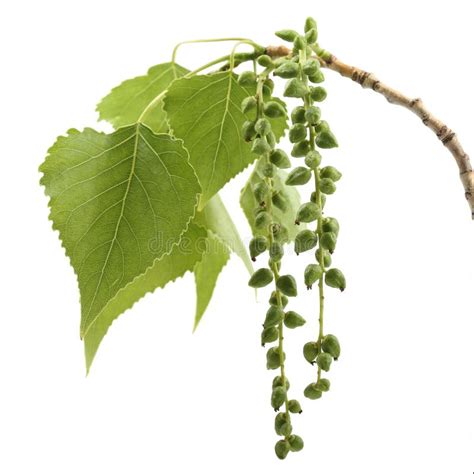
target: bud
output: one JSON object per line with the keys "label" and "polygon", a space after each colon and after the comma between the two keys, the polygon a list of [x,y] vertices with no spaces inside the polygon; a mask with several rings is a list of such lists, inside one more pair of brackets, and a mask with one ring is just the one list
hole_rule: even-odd
{"label": "bud", "polygon": [[317,31],[317,24],[315,19],[311,17],[308,17],[305,22],[304,30],[305,32],[306,33],[312,29],[316,29]]}
{"label": "bud", "polygon": [[307,130],[306,126],[300,123],[297,123],[292,126],[289,131],[289,139],[291,143],[296,143],[301,141],[305,139],[307,135]]}
{"label": "bud", "polygon": [[331,232],[325,232],[321,235],[320,242],[320,246],[325,249],[329,251],[332,254],[334,251],[336,246],[337,238],[335,233]]}
{"label": "bud", "polygon": [[273,242],[270,247],[269,252],[269,254],[271,261],[275,262],[279,262],[282,258],[284,254],[283,246],[279,243],[277,242]]}
{"label": "bud", "polygon": [[330,387],[330,382],[329,380],[325,378],[321,378],[316,384],[317,389],[322,390],[320,391],[325,392],[329,391]]}
{"label": "bud", "polygon": [[310,125],[314,125],[320,120],[321,116],[321,111],[319,107],[315,106],[309,106],[306,111],[305,114],[305,119]]}
{"label": "bud", "polygon": [[309,341],[311,342],[306,343],[303,348],[303,353],[304,357],[308,362],[312,364],[316,358],[319,352],[319,350],[317,342]]}
{"label": "bud", "polygon": [[249,251],[252,261],[255,261],[257,256],[265,252],[268,246],[267,238],[262,236],[257,236],[250,241],[249,246]]}
{"label": "bud", "polygon": [[255,127],[255,123],[252,121],[245,121],[242,126],[241,132],[244,139],[244,140],[248,142],[252,140],[256,135]]}
{"label": "bud", "polygon": [[[279,302],[277,296],[277,292],[275,291],[273,291],[269,300],[269,303],[272,305],[278,306],[279,304]],[[280,294],[280,298],[282,305],[283,309],[288,303],[288,298],[285,296]]]}
{"label": "bud", "polygon": [[277,306],[272,304],[268,310],[267,311],[263,326],[264,325],[265,328],[271,327],[276,325],[278,324],[283,320],[284,316],[284,312],[281,308]]}
{"label": "bud", "polygon": [[290,450],[293,452],[298,452],[302,450],[304,446],[304,442],[302,438],[300,436],[296,435],[292,435],[288,438],[288,442],[290,446]]}
{"label": "bud", "polygon": [[305,108],[302,106],[297,106],[292,110],[291,115],[291,119],[293,123],[305,123]]}
{"label": "bud", "polygon": [[318,134],[315,141],[317,146],[320,148],[324,149],[328,149],[338,147],[338,143],[336,138],[333,133],[329,130],[324,130],[319,133]]}
{"label": "bud", "polygon": [[276,369],[280,367],[280,354],[278,348],[279,347],[272,347],[267,351],[266,355],[266,359],[267,361],[266,366],[268,370],[272,370]]}
{"label": "bud", "polygon": [[275,169],[272,163],[266,163],[261,169],[263,176],[270,178],[274,176],[275,173]]}
{"label": "bud", "polygon": [[296,223],[302,222],[307,223],[313,222],[321,216],[321,210],[318,205],[312,202],[308,202],[301,205],[297,213],[296,219]]}
{"label": "bud", "polygon": [[263,212],[259,212],[255,218],[255,226],[259,229],[263,229],[267,227],[271,224],[272,219],[269,213],[265,211],[261,211]]}
{"label": "bud", "polygon": [[297,78],[293,78],[288,81],[285,86],[283,93],[284,97],[303,98],[308,92],[308,87],[304,83],[304,82]]}
{"label": "bud", "polygon": [[293,145],[292,149],[291,154],[293,157],[302,157],[306,155],[311,149],[311,146],[308,140],[303,140]]}
{"label": "bud", "polygon": [[325,283],[329,286],[335,288],[339,288],[343,292],[346,287],[346,282],[345,278],[343,274],[339,269],[335,268],[334,268],[327,271],[325,277]]}
{"label": "bud", "polygon": [[284,212],[288,209],[287,199],[285,197],[284,193],[281,191],[277,191],[272,194],[272,203],[279,209]]}
{"label": "bud", "polygon": [[256,108],[257,102],[256,98],[253,96],[249,96],[251,97],[247,97],[242,101],[241,105],[241,109],[243,113],[249,112],[255,108]]}
{"label": "bud", "polygon": [[313,83],[322,83],[325,79],[324,75],[322,71],[318,71],[313,75],[309,76],[309,80]]}
{"label": "bud", "polygon": [[[325,269],[326,268],[330,267],[332,263],[332,259],[330,255],[326,250],[318,248],[315,253],[315,257],[317,261],[321,264],[322,263],[324,264]],[[322,261],[321,258],[323,258],[323,263]]]}
{"label": "bud", "polygon": [[332,364],[333,359],[331,355],[327,353],[319,353],[316,359],[317,366],[322,369],[320,370],[326,371],[326,372],[330,370],[331,362]]}
{"label": "bud", "polygon": [[287,60],[276,68],[274,71],[274,75],[285,79],[294,78],[298,76],[299,72],[299,68],[297,64],[292,61]]}
{"label": "bud", "polygon": [[312,174],[310,169],[303,167],[295,167],[289,174],[286,179],[285,184],[290,186],[299,185],[303,185],[307,183],[310,179]]}
{"label": "bud", "polygon": [[289,275],[282,275],[277,279],[276,284],[277,289],[281,291],[285,295],[291,297],[297,296],[297,287],[296,282],[293,276]]}
{"label": "bud", "polygon": [[316,30],[317,29],[311,29],[305,34],[305,38],[308,44],[314,44],[317,40],[318,34]]}
{"label": "bud", "polygon": [[332,217],[328,217],[323,220],[322,229],[325,232],[332,232],[337,236],[340,228],[337,219]]}
{"label": "bud", "polygon": [[303,68],[303,72],[308,76],[312,76],[317,73],[320,69],[320,62],[314,59],[309,59],[304,63]]}
{"label": "bud", "polygon": [[269,158],[271,162],[272,163],[276,166],[281,169],[286,169],[291,167],[291,163],[286,153],[281,149],[276,149],[271,152],[271,153]]}
{"label": "bud", "polygon": [[296,37],[298,37],[298,33],[294,30],[286,29],[282,30],[280,30],[275,33],[276,36],[284,40],[284,41],[293,42]]}
{"label": "bud", "polygon": [[302,412],[301,406],[299,402],[297,400],[293,399],[288,402],[288,408],[291,413],[296,413],[301,414]]}
{"label": "bud", "polygon": [[275,452],[277,457],[282,460],[286,458],[290,450],[290,446],[289,442],[284,439],[278,441],[275,445]]}
{"label": "bud", "polygon": [[312,87],[310,91],[311,98],[315,101],[320,102],[324,100],[327,96],[327,92],[324,87],[318,86],[316,87]]}
{"label": "bud", "polygon": [[276,410],[278,410],[285,401],[286,397],[286,393],[287,393],[285,388],[281,386],[276,386],[272,391],[271,399],[271,403],[272,407]]}
{"label": "bud", "polygon": [[276,101],[270,101],[265,103],[263,107],[265,115],[271,118],[275,118],[284,116],[286,115],[286,111],[283,105],[280,103]]}
{"label": "bud", "polygon": [[336,190],[336,186],[334,182],[331,179],[327,178],[322,178],[319,183],[320,190],[324,193],[329,195],[334,193]]}
{"label": "bud", "polygon": [[323,168],[322,168],[320,172],[320,173],[321,178],[328,178],[335,182],[337,182],[342,176],[342,175],[335,167],[331,166],[327,166]]}
{"label": "bud", "polygon": [[259,56],[257,60],[258,64],[263,67],[268,68],[274,67],[273,66],[273,62],[270,56],[264,54],[260,56]]}
{"label": "bud", "polygon": [[273,281],[273,274],[270,269],[266,268],[261,268],[256,270],[249,280],[248,285],[254,288],[259,288],[263,287],[267,285]]}
{"label": "bud", "polygon": [[285,326],[289,328],[289,329],[293,329],[301,326],[305,324],[307,322],[306,321],[302,316],[297,313],[293,311],[289,311],[285,313],[284,322]]}
{"label": "bud", "polygon": [[310,289],[311,289],[313,284],[321,278],[323,274],[323,270],[319,264],[308,264],[304,272],[304,278],[305,284],[309,290]]}
{"label": "bud", "polygon": [[310,383],[304,390],[304,396],[308,398],[308,399],[315,400],[321,398],[323,392],[316,387],[316,383]]}
{"label": "bud", "polygon": [[329,354],[336,360],[340,357],[340,353],[341,351],[339,342],[336,336],[329,334],[323,338],[322,343],[322,350],[327,353]]}
{"label": "bud", "polygon": [[296,235],[294,245],[294,249],[296,254],[298,255],[303,252],[307,251],[313,248],[317,245],[317,234],[309,229],[306,229],[301,231]]}
{"label": "bud", "polygon": [[271,151],[271,148],[267,141],[263,138],[257,138],[253,141],[252,148],[252,152],[258,155],[262,155]]}
{"label": "bud", "polygon": [[257,78],[256,74],[252,71],[243,71],[238,78],[238,83],[243,86],[247,86],[254,85],[257,80]]}
{"label": "bud", "polygon": [[306,156],[305,159],[305,163],[307,167],[313,170],[315,170],[319,167],[322,158],[319,152],[315,150],[311,150]]}
{"label": "bud", "polygon": [[263,347],[266,343],[268,343],[273,342],[277,340],[279,335],[278,330],[276,327],[267,327],[269,328],[264,328],[261,334],[261,343]]}
{"label": "bud", "polygon": [[272,389],[273,389],[279,386],[285,386],[286,390],[289,390],[290,384],[286,376],[283,383],[283,378],[279,375],[275,377],[274,378],[272,382]]}
{"label": "bud", "polygon": [[305,37],[299,35],[294,39],[293,43],[295,51],[296,50],[304,50],[306,47],[307,43]]}
{"label": "bud", "polygon": [[260,118],[255,124],[255,129],[258,134],[262,137],[266,136],[267,135],[271,132],[271,125],[269,121],[265,118]]}

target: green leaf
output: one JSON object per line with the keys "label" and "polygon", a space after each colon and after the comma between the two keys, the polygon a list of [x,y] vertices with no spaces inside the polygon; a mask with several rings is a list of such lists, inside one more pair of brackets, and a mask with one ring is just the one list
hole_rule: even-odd
{"label": "green leaf", "polygon": [[82,132],[71,130],[67,136],[58,138],[40,169],[44,174],[41,181],[50,197],[50,216],[54,229],[58,230],[65,250],[77,275],[81,298],[81,338],[85,336],[120,292],[152,266],[154,262],[170,252],[188,226],[195,213],[200,187],[182,143],[165,134],[156,135],[144,125],[136,124],[118,130],[110,135],[86,129]]}
{"label": "green leaf", "polygon": [[235,225],[228,212],[219,195],[217,193],[207,204],[202,211],[197,212],[196,217],[196,222],[211,231],[227,244],[229,248],[239,256],[250,274],[253,274],[253,266],[247,251],[246,247],[243,243]]}
{"label": "green leaf", "polygon": [[[304,224],[297,225],[294,223],[297,212],[300,206],[300,197],[298,192],[295,187],[285,186],[285,182],[287,175],[285,171],[278,169],[273,179],[274,187],[275,191],[282,191],[287,199],[288,207],[287,211],[283,212],[275,206],[272,207],[274,217],[274,221],[283,225],[288,229],[289,240],[293,241],[297,233],[301,230],[305,228]],[[259,161],[241,192],[240,199],[241,206],[252,230],[253,236],[266,235],[266,229],[259,229],[255,227],[255,215],[254,211],[258,205],[252,190],[256,184],[264,179],[261,171],[264,161]]]}
{"label": "green leaf", "polygon": [[[139,276],[131,283],[119,291],[116,296],[106,306],[100,315],[91,326],[84,338],[84,342],[87,372],[89,370],[99,346],[109,327],[117,317],[149,292],[153,292],[157,288],[162,288],[168,283],[182,276],[188,271],[192,271],[203,255],[204,248],[200,244],[207,236],[206,230],[192,222],[188,229],[181,239],[178,245],[173,246],[171,253],[165,255],[154,263],[145,273]],[[168,309],[164,310],[169,313]]]}
{"label": "green leaf", "polygon": [[[97,106],[100,119],[109,121],[116,128],[131,124],[136,123],[141,114],[146,107],[152,100],[169,87],[172,81],[183,76],[190,71],[176,64],[168,62],[151,67],[148,71],[146,75],[133,78],[125,81],[116,87],[105,97],[101,101]],[[155,133],[164,132],[168,132],[168,126],[165,112],[164,112],[161,104],[152,110],[145,118],[144,123],[150,127]]]}
{"label": "green leaf", "polygon": [[212,297],[218,277],[221,271],[226,264],[230,257],[230,253],[225,243],[211,232],[208,232],[206,246],[206,250],[203,255],[202,260],[197,263],[194,269],[196,289],[196,310],[194,326],[194,330],[196,329]]}
{"label": "green leaf", "polygon": [[[244,87],[238,84],[235,74],[228,71],[179,79],[173,82],[164,100],[164,106],[172,130],[175,136],[182,139],[190,154],[190,161],[196,171],[203,190],[199,208],[202,209],[211,198],[231,179],[256,159],[256,155],[251,152],[250,144],[244,142],[241,135],[241,128],[245,120],[253,117],[255,113],[245,114],[240,109],[242,100],[255,92],[255,88]],[[273,129],[277,138],[281,137],[286,127],[286,117],[272,120]]]}

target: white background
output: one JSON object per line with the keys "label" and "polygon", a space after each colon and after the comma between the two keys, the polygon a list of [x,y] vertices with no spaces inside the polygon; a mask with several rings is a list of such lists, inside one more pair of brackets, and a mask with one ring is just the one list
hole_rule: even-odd
{"label": "white background", "polygon": [[[332,391],[317,402],[305,401],[300,394],[315,372],[301,357],[301,346],[316,332],[315,293],[302,292],[292,307],[310,320],[305,327],[291,332],[286,339],[291,393],[304,402],[304,415],[294,417],[294,429],[307,442],[304,450],[282,462],[274,457],[273,413],[269,401],[272,373],[267,371],[258,338],[268,296],[263,290],[256,305],[243,264],[233,256],[219,281],[216,296],[195,335],[191,333],[195,300],[192,275],[145,298],[112,326],[101,347],[89,377],[85,377],[82,347],[79,337],[79,301],[75,277],[48,219],[47,200],[38,184],[38,167],[56,136],[73,127],[95,126],[94,104],[121,80],[144,73],[149,66],[169,59],[172,46],[183,39],[243,35],[265,44],[275,43],[274,30],[301,27],[307,14],[318,18],[321,44],[345,61],[376,72],[383,79],[410,95],[421,95],[431,109],[457,131],[467,150],[474,151],[472,111],[474,106],[472,49],[474,38],[470,1],[302,1],[283,3],[246,1],[233,4],[208,0],[166,3],[140,0],[105,2],[6,1],[0,8],[1,79],[1,225],[0,374],[0,472],[7,474],[206,472],[213,473],[269,472],[372,473],[471,473],[474,469],[474,346],[473,342],[474,230],[453,159],[416,117],[333,73],[327,72],[328,98],[322,110],[338,137],[341,147],[324,155],[345,174],[337,192],[326,207],[343,225],[334,262],[347,273],[347,292],[330,291],[327,301],[327,329],[340,337],[344,353],[330,374]],[[181,64],[193,68],[223,53],[229,45],[185,47],[178,56]],[[222,194],[247,240],[250,235],[236,200],[245,177],[241,174]],[[288,271],[301,272],[307,256],[285,264]]]}

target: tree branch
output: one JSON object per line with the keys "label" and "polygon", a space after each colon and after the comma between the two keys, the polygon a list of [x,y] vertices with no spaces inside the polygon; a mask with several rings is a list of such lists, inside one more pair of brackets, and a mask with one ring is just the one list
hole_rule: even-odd
{"label": "tree branch", "polygon": [[[322,66],[337,72],[344,77],[350,78],[365,88],[371,89],[385,97],[389,103],[405,107],[419,117],[424,125],[434,132],[443,145],[450,151],[455,160],[459,170],[460,178],[464,188],[465,196],[471,211],[471,215],[474,220],[474,174],[469,156],[464,150],[456,134],[445,124],[431,113],[425,106],[420,98],[410,98],[379,80],[374,74],[365,71],[358,68],[344,63],[328,52],[324,59],[318,57]],[[280,57],[289,55],[292,52],[284,46],[269,46],[265,53],[273,57]]]}

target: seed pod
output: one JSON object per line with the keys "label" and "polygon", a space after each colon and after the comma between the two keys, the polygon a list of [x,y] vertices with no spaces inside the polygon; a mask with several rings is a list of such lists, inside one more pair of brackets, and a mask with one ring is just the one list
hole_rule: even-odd
{"label": "seed pod", "polygon": [[285,386],[286,390],[289,390],[290,384],[287,378],[285,376],[284,382],[283,379],[280,375],[276,376],[275,376],[272,382],[272,389],[277,388],[275,387],[281,386],[281,387]]}
{"label": "seed pod", "polygon": [[320,173],[321,178],[328,178],[335,182],[337,182],[342,176],[342,175],[335,167],[331,166],[327,166],[323,168],[322,168],[320,172]]}
{"label": "seed pod", "polygon": [[338,143],[336,138],[333,133],[329,130],[324,130],[319,133],[318,134],[315,140],[316,145],[320,148],[324,149],[328,149],[338,147]]}
{"label": "seed pod", "polygon": [[276,369],[280,367],[280,354],[278,348],[279,347],[272,347],[267,351],[266,355],[266,359],[267,361],[266,366],[268,370],[272,370]]}
{"label": "seed pod", "polygon": [[285,437],[287,437],[290,435],[291,435],[292,430],[292,426],[290,422],[287,422],[282,425],[280,429],[280,434]]}
{"label": "seed pod", "polygon": [[[278,306],[279,302],[278,303],[277,293],[274,291],[273,291],[270,297],[269,302],[271,305]],[[283,309],[288,303],[288,298],[285,296],[280,294],[280,298],[282,305]],[[279,321],[281,319],[280,317]]]}
{"label": "seed pod", "polygon": [[263,347],[266,343],[270,343],[273,342],[277,340],[279,335],[278,330],[276,327],[267,327],[269,328],[264,328],[261,334],[261,343]]}
{"label": "seed pod", "polygon": [[288,438],[288,442],[290,446],[290,450],[293,452],[298,452],[302,450],[304,446],[304,442],[302,438],[300,436],[296,435],[292,435]]}
{"label": "seed pod", "polygon": [[275,305],[272,304],[268,310],[267,311],[263,326],[264,325],[265,328],[271,327],[277,325],[283,320],[285,312],[279,307]]}
{"label": "seed pod", "polygon": [[321,216],[321,210],[317,204],[310,202],[308,202],[301,205],[297,213],[296,219],[296,223],[304,222],[307,223],[313,222]]}
{"label": "seed pod", "polygon": [[315,106],[309,106],[306,111],[305,114],[305,119],[310,125],[314,125],[320,120],[321,116],[321,111],[319,107]]}
{"label": "seed pod", "polygon": [[263,86],[268,90],[270,94],[273,92],[274,88],[275,85],[273,80],[269,78],[266,78]]}
{"label": "seed pod", "polygon": [[306,156],[305,159],[305,163],[307,167],[313,170],[315,170],[319,167],[322,158],[319,152],[315,150],[311,150]]}
{"label": "seed pod", "polygon": [[301,79],[293,78],[286,83],[283,93],[284,97],[303,98],[308,92],[308,88]]}
{"label": "seed pod", "polygon": [[302,316],[297,313],[293,311],[289,311],[285,313],[284,322],[285,326],[289,328],[289,329],[293,329],[301,326],[305,324],[307,322],[306,321]]}
{"label": "seed pod", "polygon": [[329,334],[323,338],[322,342],[322,346],[321,346],[323,351],[329,354],[336,360],[340,357],[340,353],[341,351],[339,342],[336,336]]}
{"label": "seed pod", "polygon": [[300,123],[297,123],[292,126],[289,131],[289,139],[291,143],[296,143],[301,141],[305,139],[307,135],[307,130],[306,126]]}
{"label": "seed pod", "polygon": [[271,132],[271,125],[269,121],[265,118],[260,118],[255,124],[255,129],[258,134],[262,137],[266,136],[267,135]]}
{"label": "seed pod", "polygon": [[293,186],[296,185],[303,185],[307,183],[310,179],[312,174],[310,169],[303,167],[295,167],[289,174],[286,179],[285,184]]}
{"label": "seed pod", "polygon": [[275,445],[275,453],[278,458],[282,460],[286,458],[290,450],[290,446],[289,442],[285,439],[283,439],[278,441]]}
{"label": "seed pod", "polygon": [[321,378],[316,384],[317,389],[322,390],[320,391],[325,392],[329,391],[330,387],[330,382],[329,380],[325,378]]}
{"label": "seed pod", "polygon": [[315,87],[312,87],[310,91],[311,98],[315,101],[320,102],[324,100],[327,96],[327,92],[323,87],[319,86]]}
{"label": "seed pod", "polygon": [[241,105],[241,109],[243,113],[245,113],[252,110],[256,108],[257,102],[256,98],[253,96],[249,96],[251,97],[247,97],[242,101]]}
{"label": "seed pod", "polygon": [[272,407],[276,410],[278,410],[285,401],[286,397],[286,393],[287,393],[285,388],[281,386],[276,386],[272,391],[271,399],[271,403]]}
{"label": "seed pod", "polygon": [[297,285],[295,280],[293,276],[289,275],[282,275],[277,279],[276,283],[276,287],[285,295],[291,297],[297,296]]}
{"label": "seed pod", "polygon": [[337,240],[336,234],[332,232],[325,232],[321,235],[320,242],[320,246],[325,249],[329,251],[329,253],[333,253],[335,249]]}
{"label": "seed pod", "polygon": [[257,138],[253,141],[252,148],[252,152],[258,155],[262,155],[271,151],[271,148],[267,141],[263,138]]}
{"label": "seed pod", "polygon": [[261,236],[257,236],[250,241],[249,246],[249,251],[252,261],[255,261],[257,256],[265,252],[268,246],[268,242],[266,237]]}
{"label": "seed pod", "polygon": [[284,254],[283,246],[279,243],[277,242],[273,242],[270,247],[269,252],[270,260],[273,262],[279,262],[282,258]]}
{"label": "seed pod", "polygon": [[273,132],[271,130],[266,136],[267,141],[272,150],[273,149],[274,149],[276,145],[276,138]]}
{"label": "seed pod", "polygon": [[309,264],[305,269],[304,274],[304,278],[305,284],[307,287],[307,289],[311,289],[313,284],[317,281],[322,277],[323,273],[322,267],[318,264]]}
{"label": "seed pod", "polygon": [[315,19],[311,17],[307,17],[304,28],[305,33],[312,29],[316,29],[317,31],[317,24]]}
{"label": "seed pod", "polygon": [[332,232],[337,236],[339,233],[340,228],[337,219],[332,217],[328,217],[323,220],[322,229],[325,232]]}
{"label": "seed pod", "polygon": [[291,119],[293,123],[305,123],[305,108],[302,106],[297,106],[292,110],[291,115]]}
{"label": "seed pod", "polygon": [[257,78],[256,74],[252,71],[245,71],[240,74],[240,75],[238,79],[238,83],[243,86],[247,86],[254,85],[257,79]]}
{"label": "seed pod", "polygon": [[325,79],[325,77],[322,71],[319,71],[314,74],[315,75],[309,76],[309,80],[313,83],[322,83]]}
{"label": "seed pod", "polygon": [[276,76],[287,79],[297,77],[299,73],[299,68],[297,64],[291,61],[286,61],[280,65],[275,69],[273,74]]}
{"label": "seed pod", "polygon": [[242,126],[241,132],[244,139],[244,140],[248,142],[252,140],[256,135],[255,127],[255,123],[252,121],[245,121]]}
{"label": "seed pod", "polygon": [[255,219],[255,226],[259,229],[263,229],[267,227],[271,224],[272,220],[272,219],[269,213],[265,211],[261,211],[263,212],[258,213]]}
{"label": "seed pod", "polygon": [[308,399],[315,400],[321,398],[323,392],[316,387],[316,383],[310,383],[304,390],[304,396],[308,398]]}
{"label": "seed pod", "polygon": [[318,34],[316,30],[317,29],[311,29],[305,34],[305,38],[308,44],[314,44],[317,40]]}
{"label": "seed pod", "polygon": [[294,249],[296,254],[298,255],[303,252],[307,251],[313,248],[317,245],[317,241],[318,237],[316,233],[308,229],[306,229],[301,231],[296,235],[294,243]]}
{"label": "seed pod", "polygon": [[273,224],[271,229],[274,239],[279,242],[287,242],[288,240],[288,229],[284,226],[280,224]]}
{"label": "seed pod", "polygon": [[316,358],[319,352],[319,348],[317,342],[309,341],[311,342],[306,343],[303,348],[303,353],[304,357],[308,362],[312,364]]}
{"label": "seed pod", "polygon": [[290,420],[288,414],[284,412],[281,412],[276,415],[274,425],[275,431],[278,435],[282,435],[281,429],[282,430],[284,424],[289,424]]}
{"label": "seed pod", "polygon": [[284,212],[288,209],[288,205],[287,200],[283,192],[281,191],[277,191],[273,193],[272,198],[272,203],[279,209]]}
{"label": "seed pod", "polygon": [[273,118],[282,117],[286,115],[286,111],[283,105],[280,103],[276,101],[270,101],[265,103],[263,107],[264,113],[267,117]]}
{"label": "seed pod", "polygon": [[303,50],[306,48],[307,44],[306,39],[304,36],[299,35],[293,40],[294,50],[300,51],[298,50]]}
{"label": "seed pod", "polygon": [[336,190],[336,186],[334,182],[331,179],[327,178],[322,178],[319,183],[320,188],[321,192],[322,192],[329,195],[334,193]]}
{"label": "seed pod", "polygon": [[301,406],[299,402],[297,400],[293,399],[288,401],[288,408],[291,413],[296,413],[301,414],[302,412]]}
{"label": "seed pod", "polygon": [[259,56],[257,60],[258,64],[263,67],[268,68],[274,67],[273,66],[273,62],[270,56],[264,54],[260,56]]}
{"label": "seed pod", "polygon": [[263,287],[267,285],[273,281],[273,274],[270,269],[266,268],[261,268],[256,270],[253,274],[249,280],[248,285],[254,288],[259,288]]}
{"label": "seed pod", "polygon": [[269,189],[267,185],[264,181],[260,181],[262,182],[257,183],[253,188],[254,197],[258,203],[264,202],[269,192]]}
{"label": "seed pod", "polygon": [[323,263],[325,268],[326,268],[330,267],[332,263],[332,259],[329,253],[324,249],[322,249],[318,248],[315,253],[315,257],[317,261],[321,264],[321,258],[323,258]]}
{"label": "seed pod", "polygon": [[273,164],[269,163],[266,163],[261,169],[263,176],[270,178],[274,176],[275,172],[275,168]]}
{"label": "seed pod", "polygon": [[327,121],[322,120],[315,124],[315,131],[318,133],[322,132],[324,130],[328,130],[330,129],[329,125]]}
{"label": "seed pod", "polygon": [[269,158],[271,162],[272,163],[276,166],[281,169],[285,169],[290,168],[291,164],[291,163],[286,153],[281,149],[276,149],[271,152],[271,153]]}
{"label": "seed pod", "polygon": [[298,36],[298,32],[294,31],[296,30],[285,29],[284,30],[280,30],[276,32],[275,33],[276,36],[284,40],[284,41],[293,42],[296,37]]}
{"label": "seed pod", "polygon": [[319,368],[324,371],[329,371],[333,359],[331,355],[327,353],[319,353],[316,359],[316,362]]}
{"label": "seed pod", "polygon": [[309,59],[304,63],[303,68],[303,72],[308,76],[312,76],[317,73],[320,69],[320,62],[314,59]]}
{"label": "seed pod", "polygon": [[311,148],[310,144],[308,140],[303,140],[293,145],[292,149],[291,154],[293,157],[302,157],[306,155],[311,149]]}

